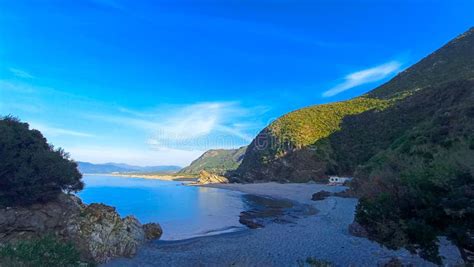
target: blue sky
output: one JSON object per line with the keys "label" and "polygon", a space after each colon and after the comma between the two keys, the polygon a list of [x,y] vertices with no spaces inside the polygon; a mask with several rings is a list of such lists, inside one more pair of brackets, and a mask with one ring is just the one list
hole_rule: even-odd
{"label": "blue sky", "polygon": [[0,0],[0,115],[13,114],[42,131],[50,142],[69,151],[74,159],[95,162],[121,162],[143,165],[175,164],[184,166],[207,149],[236,147],[247,144],[265,126],[280,115],[305,106],[348,99],[371,90],[474,25],[474,1],[316,1],[256,0],[252,1],[112,0]]}

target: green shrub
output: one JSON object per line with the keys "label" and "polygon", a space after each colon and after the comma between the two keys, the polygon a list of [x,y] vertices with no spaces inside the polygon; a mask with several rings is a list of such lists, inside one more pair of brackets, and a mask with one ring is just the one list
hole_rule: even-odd
{"label": "green shrub", "polygon": [[48,236],[38,240],[22,241],[15,244],[7,245],[3,247],[0,247],[0,266],[37,266],[41,267],[60,266],[87,266],[87,264],[80,262],[80,256],[76,249],[71,244],[58,241],[58,240],[50,236]]}
{"label": "green shrub", "polygon": [[[390,248],[396,249],[404,247],[414,252],[419,252],[420,256],[433,262],[440,264],[441,260],[438,254],[438,243],[437,236],[446,235],[460,247],[471,247],[469,236],[474,226],[474,158],[474,152],[469,148],[470,136],[473,131],[474,124],[452,120],[453,125],[448,133],[443,133],[443,139],[431,139],[427,142],[418,142],[421,138],[416,138],[438,127],[438,121],[434,119],[423,124],[419,127],[408,132],[385,151],[373,158],[360,170],[355,182],[359,186],[358,191],[363,194],[356,211],[356,220],[366,227],[370,238],[381,243]],[[437,140],[452,139],[452,145],[446,146]]]}
{"label": "green shrub", "polygon": [[54,149],[47,141],[39,131],[29,129],[29,124],[20,122],[18,119],[11,117],[0,118],[0,206],[28,205],[36,202],[52,200],[63,190],[68,192],[82,190],[83,184],[81,180],[82,176],[77,169],[77,164],[69,159],[69,155],[61,149]]}

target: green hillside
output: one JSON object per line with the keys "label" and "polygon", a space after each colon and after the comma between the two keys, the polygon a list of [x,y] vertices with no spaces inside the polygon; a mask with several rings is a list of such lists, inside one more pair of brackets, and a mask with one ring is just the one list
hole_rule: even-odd
{"label": "green hillside", "polygon": [[[423,117],[417,125],[406,131],[390,144],[389,148],[378,153],[357,169],[352,187],[361,198],[357,211],[356,220],[368,229],[371,238],[393,248],[406,247],[413,250],[419,249],[424,257],[439,263],[440,259],[437,255],[438,247],[436,241],[438,235],[446,235],[454,241],[465,255],[473,255],[474,247],[472,232],[474,228],[474,80],[447,83],[437,88],[432,88],[407,101],[417,105],[421,113],[430,114]],[[399,109],[400,114],[405,111],[403,107]]]}
{"label": "green hillside", "polygon": [[289,142],[297,148],[299,148],[313,144],[317,141],[327,137],[336,131],[340,129],[340,124],[343,118],[349,115],[359,114],[372,109],[382,110],[389,106],[390,101],[372,98],[360,97],[347,101],[308,107],[285,115],[274,122],[268,127],[269,131],[275,136],[279,137],[281,142]]}
{"label": "green hillside", "polygon": [[244,146],[237,149],[213,149],[207,151],[197,159],[195,160],[188,166],[179,171],[178,174],[199,174],[203,170],[216,174],[223,174],[228,171],[235,170],[241,163],[247,147]]}
{"label": "green hillside", "polygon": [[389,82],[379,87],[367,94],[368,97],[374,97],[388,99],[407,92],[411,92],[438,84],[452,81],[468,79],[474,77],[474,68],[472,68],[474,59],[474,47],[472,43],[474,28],[472,28],[451,41],[447,44],[397,76]]}
{"label": "green hillside", "polygon": [[[236,181],[272,180],[305,182],[311,180],[323,180],[330,174],[353,175],[356,166],[365,162],[379,151],[387,148],[394,139],[418,122],[416,118],[420,117],[415,104],[412,116],[405,116],[395,128],[392,123],[400,118],[385,114],[383,122],[370,119],[379,113],[388,114],[399,107],[397,103],[403,102],[410,97],[419,93],[430,87],[451,81],[462,80],[474,77],[474,29],[471,29],[432,54],[398,75],[390,81],[361,97],[346,101],[304,108],[285,115],[275,121],[262,131],[250,145],[243,161],[237,171],[231,174]],[[350,131],[341,129],[354,128]]]}
{"label": "green hillside", "polygon": [[352,192],[360,197],[355,220],[366,228],[370,238],[390,248],[406,248],[435,263],[439,263],[437,236],[445,235],[458,245],[465,259],[469,262],[474,261],[474,27],[429,56],[398,75],[390,81],[361,97],[347,101],[315,106],[295,111],[280,118],[263,130],[249,146],[242,163],[236,171],[229,173],[231,180],[239,182],[253,182],[263,180],[273,180],[284,182],[326,181],[328,175],[349,175],[354,177],[351,187]]}

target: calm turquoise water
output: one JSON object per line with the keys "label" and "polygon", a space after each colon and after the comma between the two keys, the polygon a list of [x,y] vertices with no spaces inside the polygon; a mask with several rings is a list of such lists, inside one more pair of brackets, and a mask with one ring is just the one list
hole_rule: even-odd
{"label": "calm turquoise water", "polygon": [[164,231],[162,240],[175,240],[216,233],[236,230],[244,227],[238,222],[240,213],[244,208],[241,193],[227,190],[182,185],[182,182],[165,181],[144,179],[115,177],[103,175],[84,175],[85,189],[77,195],[86,203],[96,202],[114,206],[122,216],[133,215],[143,223],[156,222],[160,223]]}

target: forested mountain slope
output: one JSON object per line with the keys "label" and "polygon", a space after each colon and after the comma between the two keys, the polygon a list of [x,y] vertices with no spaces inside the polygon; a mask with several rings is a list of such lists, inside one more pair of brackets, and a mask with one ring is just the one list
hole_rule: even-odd
{"label": "forested mountain slope", "polygon": [[180,174],[199,174],[202,170],[216,174],[223,174],[228,171],[235,170],[241,163],[247,147],[245,146],[237,149],[213,149],[207,151],[197,159],[195,160],[188,166],[179,171]]}
{"label": "forested mountain slope", "polygon": [[263,130],[251,144],[240,167],[229,175],[234,181],[253,182],[259,180],[293,181],[302,182],[313,180],[325,181],[329,174],[354,176],[350,191],[360,198],[355,220],[367,230],[369,238],[377,241],[390,248],[406,248],[436,263],[441,263],[438,253],[438,236],[444,235],[458,245],[466,261],[474,263],[474,29],[470,29],[437,51],[398,75],[389,82],[362,96],[348,101],[304,108],[281,117]]}
{"label": "forested mountain slope", "polygon": [[[353,175],[357,166],[366,162],[377,153],[389,147],[392,142],[414,127],[434,111],[418,107],[417,99],[423,98],[418,94],[425,94],[427,90],[440,87],[450,82],[468,80],[474,78],[474,27],[450,42],[440,49],[398,75],[390,81],[363,96],[346,101],[309,107],[292,112],[279,118],[262,131],[252,142],[248,148],[242,163],[236,171],[228,174],[235,181],[250,182],[260,180],[292,181],[301,182],[312,180],[325,180],[329,174]],[[437,103],[423,103],[429,106]]]}

